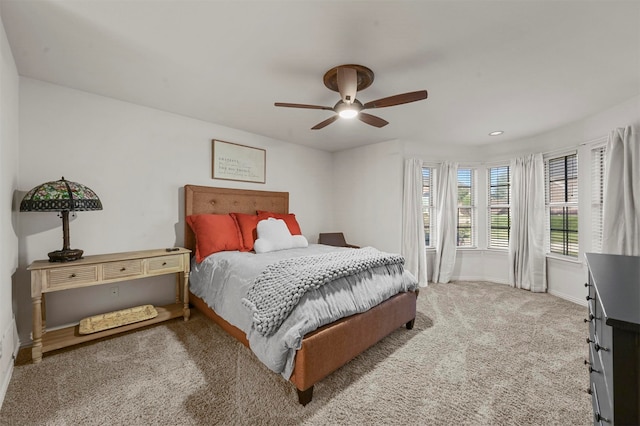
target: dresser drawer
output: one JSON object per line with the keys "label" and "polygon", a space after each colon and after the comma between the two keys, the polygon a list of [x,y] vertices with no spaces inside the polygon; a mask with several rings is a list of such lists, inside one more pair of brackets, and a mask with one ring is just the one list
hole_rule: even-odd
{"label": "dresser drawer", "polygon": [[150,274],[161,273],[166,273],[170,271],[178,272],[183,270],[182,256],[175,256],[166,256],[149,259],[148,266],[148,271]]}
{"label": "dresser drawer", "polygon": [[591,381],[591,390],[594,425],[608,425],[612,424],[612,414],[611,405],[602,391],[603,391],[602,387],[598,383],[598,379]]}
{"label": "dresser drawer", "polygon": [[596,317],[595,300],[589,300],[587,304],[588,306],[588,317],[589,321],[593,322],[593,319],[594,321]]}
{"label": "dresser drawer", "polygon": [[106,263],[103,268],[103,278],[106,280],[116,279],[126,277],[133,277],[139,275],[143,273],[141,260],[129,260],[127,261],[122,261],[116,262]]}
{"label": "dresser drawer", "polygon": [[48,289],[71,288],[80,285],[99,281],[98,272],[98,267],[95,265],[86,266],[66,267],[47,271],[48,277]]}
{"label": "dresser drawer", "polygon": [[[612,392],[607,386],[605,373],[603,369],[599,355],[595,351],[592,343],[589,348],[590,358],[591,364],[589,370],[589,375],[592,388],[597,385],[599,404],[607,404],[607,407],[611,405],[606,403],[612,401]],[[608,411],[606,407],[604,411]]]}
{"label": "dresser drawer", "polygon": [[613,402],[614,386],[613,380],[614,376],[613,349],[612,346],[612,331],[611,327],[605,325],[597,336],[597,340],[600,346],[600,350],[595,353],[595,355],[599,360],[604,374],[603,381],[611,400]]}
{"label": "dresser drawer", "polygon": [[602,373],[602,365],[599,357],[597,353],[595,352],[593,344],[589,344],[589,360],[591,364],[590,366],[595,370],[601,373]]}
{"label": "dresser drawer", "polygon": [[588,295],[591,298],[595,298],[596,296],[595,286],[591,282],[591,280],[587,283]]}

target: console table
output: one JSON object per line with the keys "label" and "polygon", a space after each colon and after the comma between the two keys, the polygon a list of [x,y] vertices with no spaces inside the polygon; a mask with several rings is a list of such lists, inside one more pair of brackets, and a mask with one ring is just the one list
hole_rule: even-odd
{"label": "console table", "polygon": [[[27,269],[31,272],[31,288],[33,324],[32,333],[33,342],[32,359],[34,363],[41,362],[43,353],[142,327],[181,316],[187,321],[190,317],[188,282],[190,267],[190,250],[182,248],[172,248],[88,256],[75,261],[58,263],[45,260],[34,261]],[[154,318],[90,334],[79,334],[77,325],[47,332],[46,325],[45,293],[137,279],[167,274],[176,274],[176,299],[174,303],[156,308],[158,315]]]}

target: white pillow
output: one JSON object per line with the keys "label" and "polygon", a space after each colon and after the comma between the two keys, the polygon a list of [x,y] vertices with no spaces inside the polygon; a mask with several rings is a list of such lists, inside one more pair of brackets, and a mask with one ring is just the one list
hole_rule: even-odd
{"label": "white pillow", "polygon": [[256,253],[263,253],[301,247],[308,247],[308,240],[303,235],[291,235],[291,234],[286,224],[282,219],[268,218],[257,223],[257,238],[254,244],[254,249]]}

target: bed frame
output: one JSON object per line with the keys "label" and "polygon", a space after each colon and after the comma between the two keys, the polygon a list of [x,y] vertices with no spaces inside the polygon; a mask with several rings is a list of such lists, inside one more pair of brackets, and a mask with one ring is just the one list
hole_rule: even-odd
{"label": "bed frame", "polygon": [[[404,324],[408,330],[413,328],[416,312],[417,292],[406,292],[398,294],[366,312],[347,317],[322,327],[306,335],[296,355],[293,373],[290,379],[297,389],[299,402],[303,405],[311,402],[314,384],[342,366]],[[224,214],[233,212],[249,214],[255,214],[257,209],[281,213],[289,213],[289,193],[251,190],[245,190],[187,185],[184,187],[185,205],[185,217],[194,214]],[[231,335],[248,347],[250,347],[244,332],[218,316],[202,299],[190,294],[190,301],[193,306],[215,322]],[[195,251],[195,237],[185,220],[185,246]]]}

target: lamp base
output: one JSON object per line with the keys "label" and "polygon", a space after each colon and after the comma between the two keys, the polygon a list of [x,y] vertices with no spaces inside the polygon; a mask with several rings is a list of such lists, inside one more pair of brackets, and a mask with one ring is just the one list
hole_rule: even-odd
{"label": "lamp base", "polygon": [[48,253],[50,263],[51,262],[63,262],[74,261],[82,258],[83,250],[75,249],[70,249],[66,250],[59,250]]}

